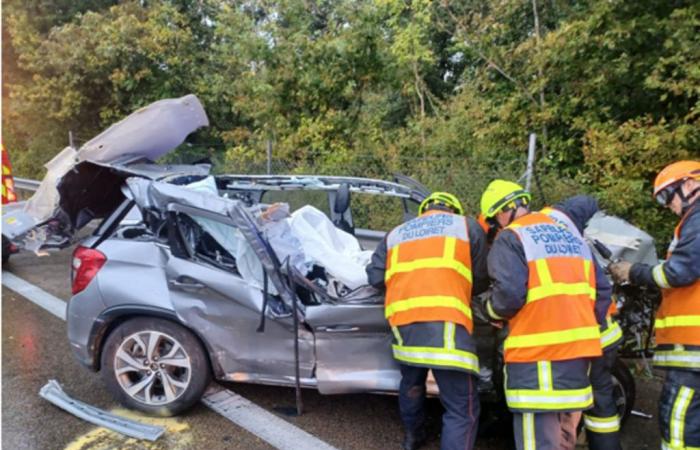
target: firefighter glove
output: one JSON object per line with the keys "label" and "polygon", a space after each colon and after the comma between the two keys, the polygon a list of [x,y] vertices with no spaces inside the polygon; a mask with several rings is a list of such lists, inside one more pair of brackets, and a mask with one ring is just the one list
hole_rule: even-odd
{"label": "firefighter glove", "polygon": [[632,263],[625,261],[622,261],[611,264],[609,268],[610,273],[615,281],[620,284],[624,283],[629,282],[630,271]]}

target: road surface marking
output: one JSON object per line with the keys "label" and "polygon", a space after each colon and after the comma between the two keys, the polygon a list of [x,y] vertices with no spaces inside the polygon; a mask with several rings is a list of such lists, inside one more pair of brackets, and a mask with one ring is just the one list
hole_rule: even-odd
{"label": "road surface marking", "polygon": [[66,321],[66,302],[52,295],[38,287],[26,281],[7,271],[2,271],[2,284],[59,318]]}
{"label": "road surface marking", "polygon": [[84,449],[97,450],[111,450],[115,448],[153,450],[166,448],[170,450],[185,450],[193,447],[193,436],[189,425],[178,418],[160,418],[145,416],[133,411],[121,408],[110,410],[110,413],[151,425],[162,426],[167,430],[156,442],[150,442],[128,437],[102,427],[95,428],[75,439],[66,446],[63,450],[80,450]]}
{"label": "road surface marking", "polygon": [[[202,400],[205,405],[222,416],[260,438],[276,448],[282,450],[337,450],[337,449],[300,428],[280,418],[241,396],[221,387],[217,383],[212,383]],[[2,271],[2,285],[14,291],[63,320],[66,320],[66,302],[7,271]]]}
{"label": "road surface marking", "polygon": [[237,394],[231,391],[215,386],[209,389],[203,400],[204,404],[228,419],[259,437],[278,449],[289,450],[303,449],[308,450],[336,450],[335,448],[292,424],[278,417]]}

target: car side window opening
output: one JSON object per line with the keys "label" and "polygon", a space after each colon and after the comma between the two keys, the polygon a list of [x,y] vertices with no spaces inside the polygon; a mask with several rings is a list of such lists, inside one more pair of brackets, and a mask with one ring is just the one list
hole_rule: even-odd
{"label": "car side window opening", "polygon": [[323,212],[327,217],[331,217],[330,213],[329,196],[327,191],[323,190],[303,190],[270,190],[263,193],[261,200],[265,204],[283,203],[289,203],[290,213],[304,206],[309,205],[314,207]]}
{"label": "car side window opening", "polygon": [[[352,212],[354,224],[356,229],[362,229],[387,232],[406,220],[406,214],[417,213],[418,204],[410,199],[404,199],[403,197],[384,195],[380,195],[357,192],[353,192]],[[405,210],[404,201],[408,206],[408,211]]]}
{"label": "car side window opening", "polygon": [[237,258],[233,256],[239,253],[239,248],[244,245],[244,237],[235,227],[204,217],[182,213],[177,213],[177,225],[184,244],[193,259],[236,274],[240,276]]}

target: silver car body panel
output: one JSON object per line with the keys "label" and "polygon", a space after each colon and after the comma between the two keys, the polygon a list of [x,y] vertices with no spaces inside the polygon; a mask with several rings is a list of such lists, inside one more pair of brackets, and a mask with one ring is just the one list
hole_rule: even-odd
{"label": "silver car body panel", "polygon": [[[653,238],[647,233],[619,217],[608,215],[603,212],[597,212],[590,220],[584,232],[584,236],[590,241],[597,240],[606,245],[612,254],[612,259],[619,259],[629,261],[633,263],[642,263],[650,265],[658,265],[658,258]],[[594,248],[594,253],[599,261],[603,261],[603,266],[607,265],[602,259],[600,255]]]}

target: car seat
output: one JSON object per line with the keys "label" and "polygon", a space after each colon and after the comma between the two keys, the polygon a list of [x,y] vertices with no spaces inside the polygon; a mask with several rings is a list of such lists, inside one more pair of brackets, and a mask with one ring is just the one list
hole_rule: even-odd
{"label": "car seat", "polygon": [[336,193],[333,210],[336,215],[333,222],[336,227],[350,234],[354,234],[354,227],[349,219],[350,217],[350,186],[346,183],[342,183],[339,187]]}

